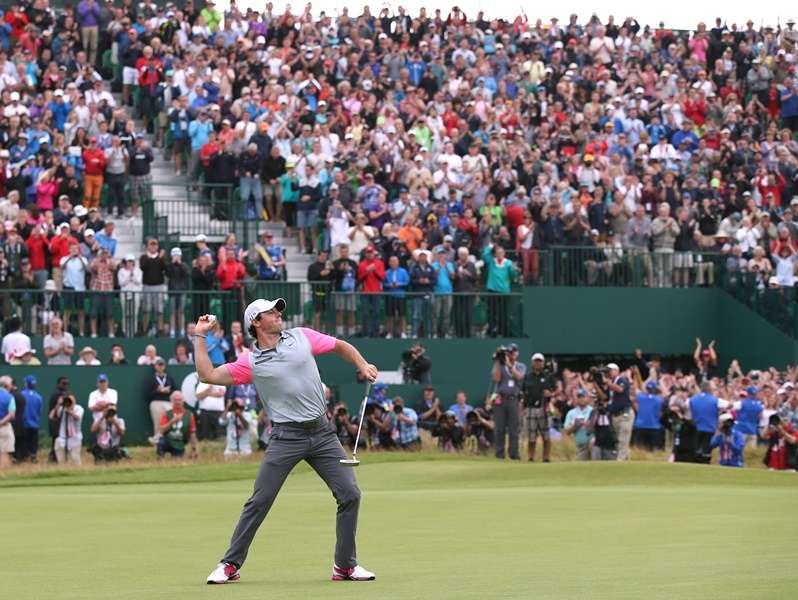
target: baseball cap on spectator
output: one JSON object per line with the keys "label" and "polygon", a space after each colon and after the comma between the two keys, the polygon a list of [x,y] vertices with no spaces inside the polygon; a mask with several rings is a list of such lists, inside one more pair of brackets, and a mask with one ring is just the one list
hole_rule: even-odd
{"label": "baseball cap on spectator", "polygon": [[170,256],[174,257],[177,256],[182,256],[182,250],[178,247],[173,247],[170,251]]}
{"label": "baseball cap on spectator", "polygon": [[656,389],[657,387],[657,383],[654,381],[648,381],[646,384],[646,389],[650,391]]}
{"label": "baseball cap on spectator", "polygon": [[161,357],[157,357],[155,361],[154,362],[155,365],[165,365],[166,363],[166,361]]}
{"label": "baseball cap on spectator", "polygon": [[70,225],[66,222],[62,222],[58,227],[59,229],[63,229],[64,228],[69,229],[70,227]]}
{"label": "baseball cap on spectator", "polygon": [[104,373],[102,373],[97,376],[97,382],[108,382],[109,380],[108,375]]}
{"label": "baseball cap on spectator", "polygon": [[94,237],[95,235],[95,231],[89,228],[84,231],[84,237]]}
{"label": "baseball cap on spectator", "polygon": [[54,92],[54,96],[58,97],[62,97],[64,94],[63,90],[61,89],[56,89]]}
{"label": "baseball cap on spectator", "polygon": [[195,242],[203,242],[207,241],[207,236],[204,234],[200,234],[202,233],[195,235]]}
{"label": "baseball cap on spectator", "polygon": [[37,384],[37,380],[35,376],[33,375],[27,375],[25,378],[25,383],[27,387],[35,387]]}
{"label": "baseball cap on spectator", "polygon": [[733,421],[734,419],[731,413],[727,412],[725,412],[719,416],[718,419],[720,423],[723,423],[729,421]]}
{"label": "baseball cap on spectator", "polygon": [[18,92],[14,91],[10,93],[10,100],[13,101],[19,101],[20,99],[20,95]]}
{"label": "baseball cap on spectator", "polygon": [[531,360],[534,361],[544,361],[544,356],[541,352],[537,352],[532,355]]}
{"label": "baseball cap on spectator", "polygon": [[615,363],[608,363],[607,366],[608,369],[613,370],[620,370],[618,365]]}
{"label": "baseball cap on spectator", "polygon": [[132,254],[128,254],[124,257],[124,261],[127,262],[135,262],[135,256]]}

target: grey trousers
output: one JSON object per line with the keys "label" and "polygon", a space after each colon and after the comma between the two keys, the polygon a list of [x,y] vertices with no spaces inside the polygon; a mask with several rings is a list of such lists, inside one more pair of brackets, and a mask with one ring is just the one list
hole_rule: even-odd
{"label": "grey trousers", "polygon": [[286,477],[297,463],[305,459],[330,488],[337,502],[335,564],[343,568],[351,568],[357,565],[355,541],[358,513],[361,494],[355,478],[353,468],[341,465],[339,460],[347,457],[331,425],[326,423],[315,430],[305,430],[300,427],[283,424],[274,424],[271,434],[271,440],[256,479],[252,496],[246,501],[228,549],[221,561],[234,563],[240,568],[246,560],[249,548],[258,529],[268,513]]}
{"label": "grey trousers", "polygon": [[520,413],[519,402],[518,397],[507,397],[505,396],[501,398],[501,404],[494,402],[493,411],[495,429],[494,433],[495,449],[495,454],[497,458],[504,458],[505,452],[505,436],[509,436],[509,441],[508,454],[511,459],[515,459],[519,458],[519,435]]}

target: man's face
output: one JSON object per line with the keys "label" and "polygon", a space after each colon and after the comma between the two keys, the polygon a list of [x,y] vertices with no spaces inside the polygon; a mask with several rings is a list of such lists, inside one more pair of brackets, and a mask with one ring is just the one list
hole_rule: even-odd
{"label": "man's face", "polygon": [[174,412],[183,412],[184,406],[184,402],[182,394],[180,392],[176,392],[171,399],[172,408]]}
{"label": "man's face", "polygon": [[108,388],[109,384],[107,380],[102,380],[97,382],[97,387],[101,392],[105,392]]}
{"label": "man's face", "polygon": [[257,330],[270,334],[279,333],[282,328],[282,315],[276,308],[270,309],[272,310],[262,312],[257,316],[253,322]]}

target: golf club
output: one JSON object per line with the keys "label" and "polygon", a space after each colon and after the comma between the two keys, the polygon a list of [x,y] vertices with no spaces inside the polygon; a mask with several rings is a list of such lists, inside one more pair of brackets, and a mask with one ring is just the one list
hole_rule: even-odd
{"label": "golf club", "polygon": [[351,459],[340,459],[340,463],[346,466],[354,467],[359,465],[360,461],[356,458],[358,449],[359,441],[365,414],[365,409],[369,396],[370,390],[372,383],[368,381],[366,388],[366,392],[361,404],[359,423],[356,439]]}

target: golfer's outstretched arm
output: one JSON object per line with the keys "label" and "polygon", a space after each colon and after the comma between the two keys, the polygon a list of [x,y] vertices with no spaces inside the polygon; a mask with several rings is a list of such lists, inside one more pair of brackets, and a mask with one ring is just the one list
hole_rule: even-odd
{"label": "golfer's outstretched arm", "polygon": [[376,381],[377,375],[377,368],[373,365],[368,363],[366,360],[354,346],[345,341],[338,339],[334,348],[334,352],[340,356],[345,360],[355,365],[359,372],[367,379],[372,382]]}
{"label": "golfer's outstretched arm", "polygon": [[227,386],[233,385],[234,381],[231,373],[225,365],[214,368],[210,360],[207,349],[205,336],[210,334],[215,324],[207,315],[203,315],[198,319],[195,331],[194,344],[194,357],[196,370],[200,381],[204,383]]}

